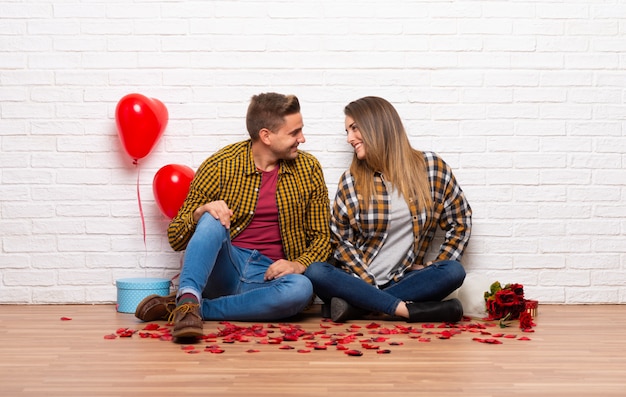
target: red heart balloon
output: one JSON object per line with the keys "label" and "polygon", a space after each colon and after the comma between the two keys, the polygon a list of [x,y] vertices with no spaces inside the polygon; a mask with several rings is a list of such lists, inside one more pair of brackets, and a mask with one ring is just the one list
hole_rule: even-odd
{"label": "red heart balloon", "polygon": [[187,166],[175,164],[169,164],[159,169],[155,175],[153,181],[153,192],[158,206],[162,213],[171,219],[177,214],[185,199],[188,193],[190,184],[195,174],[193,170]]}
{"label": "red heart balloon", "polygon": [[168,120],[168,111],[164,104],[157,99],[152,98],[148,98],[141,94],[133,93],[125,96],[118,102],[115,115],[118,134],[124,148],[128,155],[136,161],[148,155],[152,150],[166,127]]}

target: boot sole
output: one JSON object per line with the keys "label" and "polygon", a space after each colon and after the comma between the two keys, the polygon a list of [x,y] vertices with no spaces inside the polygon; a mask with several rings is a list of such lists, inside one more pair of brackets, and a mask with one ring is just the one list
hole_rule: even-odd
{"label": "boot sole", "polygon": [[[146,309],[146,305],[147,305],[149,301],[155,298],[164,298],[161,296],[156,294],[152,294],[144,298],[137,306],[135,312],[135,317],[145,322],[162,320],[166,320],[169,314],[167,310],[167,305],[165,305],[165,310],[154,310],[162,304],[158,304]],[[174,296],[173,297],[175,300],[175,294],[171,294],[166,297]]]}
{"label": "boot sole", "polygon": [[159,295],[154,294],[146,297],[137,305],[135,312],[135,317],[142,320],[143,321],[152,321],[151,317],[146,316],[149,312],[151,310],[145,310],[145,306],[150,300],[154,298],[159,297]]}
{"label": "boot sole", "polygon": [[175,330],[171,335],[175,338],[195,338],[202,337],[203,335],[203,330],[195,327],[187,327],[179,330]]}

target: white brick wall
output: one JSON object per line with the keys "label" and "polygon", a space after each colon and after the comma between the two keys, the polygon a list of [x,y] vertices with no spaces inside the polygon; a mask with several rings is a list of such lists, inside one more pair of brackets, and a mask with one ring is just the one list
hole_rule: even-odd
{"label": "white brick wall", "polygon": [[[244,115],[250,95],[266,91],[298,94],[302,102],[307,142],[303,147],[323,162],[331,197],[340,174],[348,165],[352,154],[344,140],[342,107],[362,95],[381,95],[397,105],[416,148],[437,151],[451,164],[474,209],[474,232],[465,260],[468,271],[482,273],[495,280],[524,283],[528,295],[546,303],[626,303],[626,1],[408,1],[183,1],[5,1],[0,1],[0,303],[95,303],[116,301],[115,279],[134,276],[171,277],[177,273],[182,255],[171,251],[164,235],[168,222],[155,205],[151,178],[165,164],[183,164],[196,168],[203,159],[225,144],[245,138]],[[135,168],[119,143],[113,116],[118,99],[133,91],[162,100],[170,114],[168,127],[153,151]],[[145,246],[135,189],[138,172],[146,227]]]}

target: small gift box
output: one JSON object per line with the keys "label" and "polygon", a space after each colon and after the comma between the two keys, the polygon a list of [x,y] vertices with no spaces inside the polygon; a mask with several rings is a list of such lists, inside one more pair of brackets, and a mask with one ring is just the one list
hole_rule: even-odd
{"label": "small gift box", "polygon": [[134,313],[138,304],[146,297],[154,294],[164,296],[170,294],[170,280],[159,278],[125,278],[116,280],[117,292],[117,311],[124,313]]}
{"label": "small gift box", "polygon": [[538,312],[538,301],[536,300],[525,300],[525,306],[526,312],[527,312],[534,318],[537,316]]}

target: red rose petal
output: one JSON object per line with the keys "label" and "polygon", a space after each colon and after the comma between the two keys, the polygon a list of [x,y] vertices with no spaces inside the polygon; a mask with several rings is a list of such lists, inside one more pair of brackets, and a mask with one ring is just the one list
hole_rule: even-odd
{"label": "red rose petal", "polygon": [[248,353],[256,353],[260,352],[260,350],[254,349],[249,349],[245,351]]}
{"label": "red rose petal", "polygon": [[502,342],[496,339],[488,338],[484,339],[480,338],[473,338],[472,340],[482,343],[493,344],[502,344]]}
{"label": "red rose petal", "polygon": [[390,354],[391,352],[391,351],[387,349],[382,349],[384,350],[379,350],[378,349],[377,354]]}
{"label": "red rose petal", "polygon": [[300,349],[296,351],[299,353],[310,353],[311,351],[312,350],[304,349]]}
{"label": "red rose petal", "polygon": [[116,339],[117,337],[117,335],[113,334],[107,334],[109,335],[105,335],[104,338],[105,339]]}
{"label": "red rose petal", "polygon": [[223,348],[222,350],[218,345],[210,345],[206,346],[204,351],[207,352],[214,354],[220,354],[224,352]]}
{"label": "red rose petal", "polygon": [[68,321],[72,320],[72,318],[68,317],[61,317],[60,320],[63,321]]}
{"label": "red rose petal", "polygon": [[352,350],[348,350],[344,351],[344,353],[350,356],[361,356],[364,354],[361,351],[357,350],[356,350],[350,349]]}

